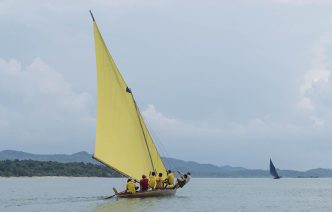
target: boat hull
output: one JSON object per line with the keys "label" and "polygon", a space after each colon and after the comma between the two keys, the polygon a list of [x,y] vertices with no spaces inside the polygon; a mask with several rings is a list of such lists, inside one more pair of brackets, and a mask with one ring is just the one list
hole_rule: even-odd
{"label": "boat hull", "polygon": [[176,189],[165,189],[161,190],[157,189],[158,190],[152,190],[143,192],[129,193],[123,193],[125,192],[118,193],[115,195],[119,198],[144,198],[153,197],[170,196],[175,195],[176,191]]}

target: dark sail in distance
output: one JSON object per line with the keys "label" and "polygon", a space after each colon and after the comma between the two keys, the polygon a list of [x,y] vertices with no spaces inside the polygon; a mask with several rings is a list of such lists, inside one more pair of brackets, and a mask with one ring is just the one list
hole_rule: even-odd
{"label": "dark sail in distance", "polygon": [[271,158],[270,160],[270,173],[274,178],[275,179],[279,179],[280,177],[278,174],[274,165],[272,162]]}

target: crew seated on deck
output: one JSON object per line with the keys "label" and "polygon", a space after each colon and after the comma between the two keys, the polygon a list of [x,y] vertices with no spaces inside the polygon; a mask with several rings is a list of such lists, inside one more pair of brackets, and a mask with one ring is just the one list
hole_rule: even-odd
{"label": "crew seated on deck", "polygon": [[156,173],[153,171],[154,172],[150,173],[149,178],[149,184],[148,182],[149,185],[149,189],[150,187],[153,191],[156,187]]}
{"label": "crew seated on deck", "polygon": [[159,173],[157,178],[156,181],[156,189],[163,189],[163,184],[162,173]]}
{"label": "crew seated on deck", "polygon": [[138,188],[135,183],[136,181],[137,180],[132,180],[130,177],[127,181],[126,188],[126,192],[129,193],[136,193],[136,191]]}
{"label": "crew seated on deck", "polygon": [[167,173],[167,177],[164,182],[165,184],[165,188],[173,188],[174,186],[174,175],[171,170],[168,170]]}
{"label": "crew seated on deck", "polygon": [[142,178],[140,181],[140,190],[143,191],[147,191],[149,187],[148,182],[148,180],[144,174],[143,173]]}

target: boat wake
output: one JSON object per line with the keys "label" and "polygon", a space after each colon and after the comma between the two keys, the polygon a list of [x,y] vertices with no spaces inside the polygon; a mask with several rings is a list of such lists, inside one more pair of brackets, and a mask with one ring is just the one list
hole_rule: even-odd
{"label": "boat wake", "polygon": [[3,204],[5,208],[12,207],[19,207],[33,205],[42,205],[57,204],[70,203],[87,202],[91,202],[101,200],[105,197],[100,196],[96,196],[94,197],[64,197],[58,198],[60,197],[56,197],[40,198],[42,197],[34,198],[16,198],[10,199]]}

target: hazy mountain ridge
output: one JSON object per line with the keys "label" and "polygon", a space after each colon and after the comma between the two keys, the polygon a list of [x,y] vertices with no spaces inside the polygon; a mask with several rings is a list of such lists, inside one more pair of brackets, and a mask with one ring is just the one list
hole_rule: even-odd
{"label": "hazy mountain ridge", "polygon": [[0,152],[0,160],[16,160],[14,159],[23,160],[27,160],[29,159],[39,161],[54,161],[63,163],[76,162],[80,162],[96,164],[100,164],[99,162],[93,159],[92,160],[92,155],[85,151],[79,152],[73,154],[67,155],[69,154],[33,154],[20,151],[10,150],[5,150]]}
{"label": "hazy mountain ridge", "polygon": [[[201,164],[196,162],[190,161],[186,161],[170,158],[163,157],[162,159],[167,167],[174,170],[178,170],[183,172],[190,171],[193,176],[204,177],[270,177],[268,170],[254,169],[247,169],[242,167],[222,166],[218,166],[211,164]],[[92,159],[92,155],[84,151],[72,154],[33,154],[20,151],[9,150],[5,150],[0,152],[0,160],[25,160],[48,161],[54,161],[64,163],[79,162],[96,164],[100,164],[97,160]],[[326,169],[318,168],[302,172],[303,171],[289,170],[278,170],[279,174],[284,177],[332,177],[332,169]]]}
{"label": "hazy mountain ridge", "polygon": [[17,177],[48,176],[57,176],[80,177],[120,177],[120,175],[113,170],[107,167],[95,164],[79,162],[63,163],[52,161],[23,160],[0,160],[0,177]]}

